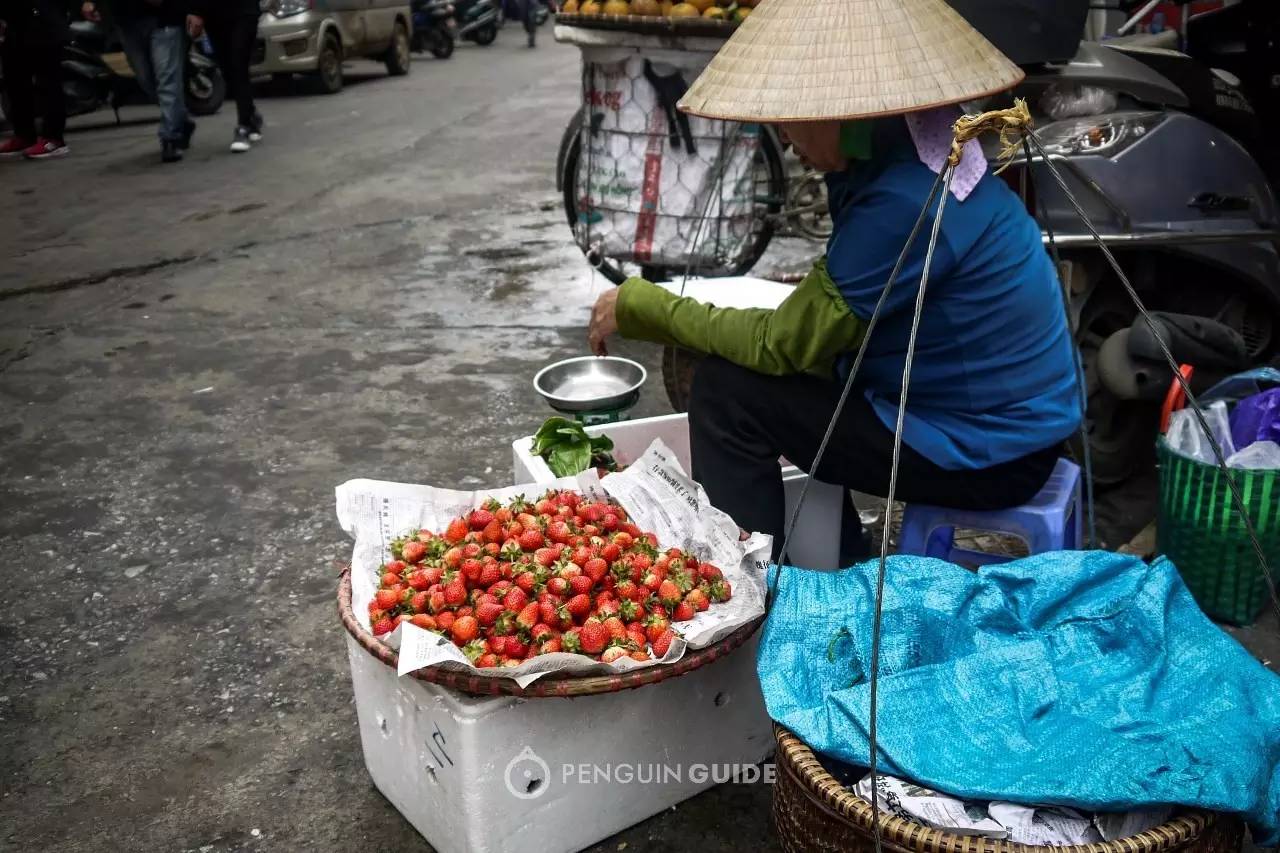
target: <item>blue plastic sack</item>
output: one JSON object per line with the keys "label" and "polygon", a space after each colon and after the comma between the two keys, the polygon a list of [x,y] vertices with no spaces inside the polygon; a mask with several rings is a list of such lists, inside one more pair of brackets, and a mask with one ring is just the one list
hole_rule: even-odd
{"label": "blue plastic sack", "polygon": [[1232,403],[1259,393],[1272,387],[1280,386],[1280,369],[1269,367],[1259,367],[1233,375],[1224,379],[1199,396],[1199,401],[1203,406],[1220,399]]}
{"label": "blue plastic sack", "polygon": [[1230,425],[1234,446],[1239,449],[1243,449],[1257,442],[1270,441],[1280,443],[1280,388],[1275,388],[1246,398],[1238,402],[1230,414]]}
{"label": "blue plastic sack", "polygon": [[[889,560],[884,598],[878,725],[881,770],[963,798],[1063,805],[1098,811],[1122,811],[1157,804],[1180,804],[1245,815],[1258,843],[1280,842],[1280,680],[1202,614],[1169,561],[1153,563],[1106,552],[1057,552],[984,568],[977,574],[939,560],[899,555]],[[769,714],[816,750],[852,764],[869,764],[869,670],[876,562],[828,573],[787,568],[771,576],[776,592],[760,643],[758,670]]]}

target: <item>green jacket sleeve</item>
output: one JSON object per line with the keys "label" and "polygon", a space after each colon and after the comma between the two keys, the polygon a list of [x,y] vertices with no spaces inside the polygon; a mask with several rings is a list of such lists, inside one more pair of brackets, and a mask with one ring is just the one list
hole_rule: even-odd
{"label": "green jacket sleeve", "polygon": [[620,285],[616,313],[619,331],[624,337],[680,347],[720,357],[769,376],[805,373],[831,377],[837,357],[858,347],[865,333],[864,321],[852,314],[827,272],[825,261],[820,260],[796,289],[775,309],[747,309],[721,308],[676,295],[643,279],[633,278]]}

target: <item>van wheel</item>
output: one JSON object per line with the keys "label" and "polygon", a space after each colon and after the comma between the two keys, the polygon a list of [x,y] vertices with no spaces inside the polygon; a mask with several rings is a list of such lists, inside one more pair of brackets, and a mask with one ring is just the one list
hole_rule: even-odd
{"label": "van wheel", "polygon": [[409,73],[411,58],[411,49],[409,33],[403,22],[396,21],[391,47],[388,50],[384,60],[388,73],[392,76],[402,76]]}
{"label": "van wheel", "polygon": [[332,33],[326,33],[318,59],[317,70],[314,76],[314,82],[317,89],[323,94],[333,94],[342,90],[343,84],[342,51],[339,39]]}

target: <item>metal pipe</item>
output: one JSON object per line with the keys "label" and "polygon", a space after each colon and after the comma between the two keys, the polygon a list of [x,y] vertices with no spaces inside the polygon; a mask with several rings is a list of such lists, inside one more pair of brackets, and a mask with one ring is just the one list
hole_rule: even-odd
{"label": "metal pipe", "polygon": [[1150,0],[1117,30],[1117,35],[1123,36],[1143,18],[1157,7],[1163,0]]}
{"label": "metal pipe", "polygon": [[[1234,243],[1280,243],[1280,231],[1257,229],[1252,230],[1218,231],[1173,231],[1101,234],[1101,240],[1108,245],[1130,246],[1211,244]],[[1096,245],[1094,239],[1090,234],[1071,234],[1055,233],[1055,240],[1059,246],[1071,248]],[[1042,234],[1042,241],[1048,245],[1048,236]]]}

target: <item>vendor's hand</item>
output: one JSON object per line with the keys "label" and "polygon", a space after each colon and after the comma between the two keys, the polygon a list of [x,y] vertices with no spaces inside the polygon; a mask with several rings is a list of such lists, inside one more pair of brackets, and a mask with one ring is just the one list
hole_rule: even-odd
{"label": "vendor's hand", "polygon": [[593,307],[588,336],[591,351],[598,356],[607,356],[606,338],[618,331],[616,308],[618,297],[618,288],[614,287],[601,294]]}
{"label": "vendor's hand", "polygon": [[195,15],[187,15],[186,26],[188,34],[191,38],[196,39],[200,38],[204,31],[204,20],[201,16]]}
{"label": "vendor's hand", "polygon": [[101,18],[94,2],[84,2],[81,7],[81,11],[82,17],[89,21],[95,22],[99,22]]}

